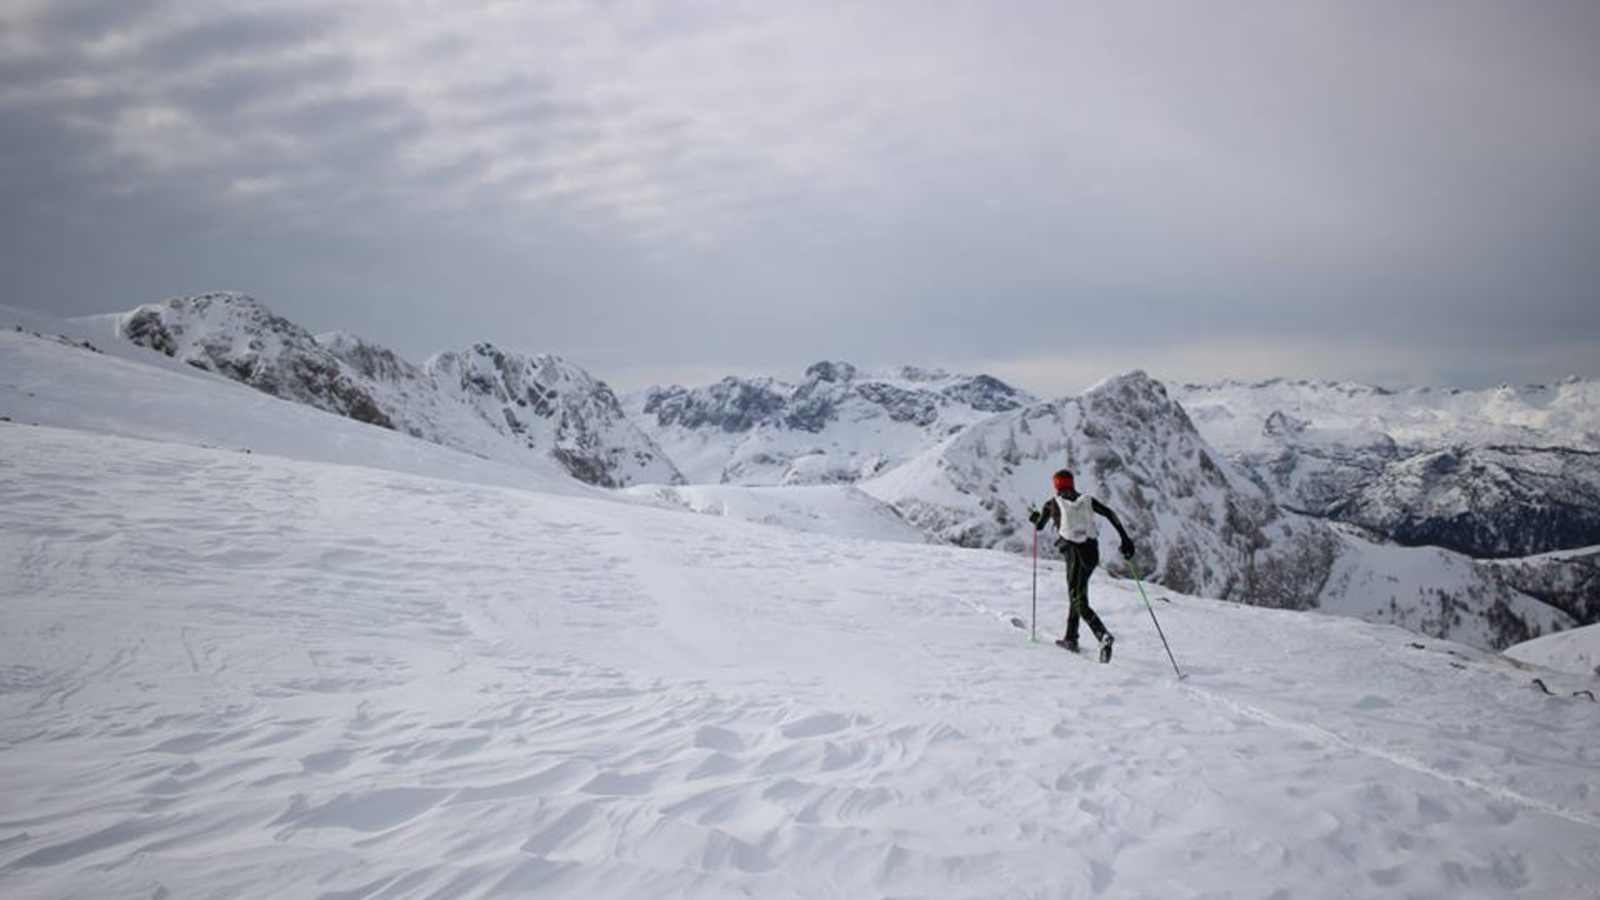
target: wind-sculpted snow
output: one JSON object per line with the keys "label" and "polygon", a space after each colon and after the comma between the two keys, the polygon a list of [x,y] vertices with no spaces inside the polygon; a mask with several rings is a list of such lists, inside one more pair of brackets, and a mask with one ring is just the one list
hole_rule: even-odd
{"label": "wind-sculpted snow", "polygon": [[[1600,879],[1600,799],[1593,782],[1600,705],[1570,696],[1592,678],[1540,672],[1558,697],[1538,693],[1528,671],[1499,657],[1348,619],[1257,609],[1161,592],[1160,619],[1189,678],[1177,684],[1139,597],[1127,584],[1097,576],[1090,590],[1118,641],[1117,661],[1104,667],[1027,640],[1006,619],[1028,613],[1029,566],[1012,554],[814,535],[710,516],[367,469],[0,422],[0,895],[10,900],[67,897],[1083,897],[1586,897]],[[196,376],[194,383],[259,399],[248,407],[280,431],[348,423]],[[1061,596],[1043,595],[1041,628],[1060,625]],[[1060,564],[1045,560],[1044,582],[1060,582]]]}
{"label": "wind-sculpted snow", "polygon": [[[1117,511],[1139,546],[1135,563],[1150,579],[1176,590],[1256,605],[1328,611],[1405,624],[1425,633],[1497,648],[1572,623],[1572,619],[1501,580],[1477,572],[1469,560],[1436,551],[1395,548],[1400,555],[1386,554],[1366,540],[1337,532],[1324,521],[1280,509],[1261,487],[1219,454],[1203,438],[1163,385],[1139,371],[1106,381],[1078,397],[1038,404],[979,423],[919,458],[862,486],[936,537],[962,546],[1027,551],[1034,532],[1023,512],[1044,499],[1054,469],[1072,468],[1081,488]],[[1117,541],[1106,524],[1101,561],[1113,572],[1128,574],[1133,569],[1115,553]],[[1052,536],[1045,534],[1041,553],[1053,555]]]}
{"label": "wind-sculpted snow", "polygon": [[641,482],[673,482],[681,477],[657,447],[625,417],[611,389],[579,368],[556,357],[514,355],[483,343],[464,353],[442,354],[419,367],[390,350],[341,332],[314,337],[302,327],[273,314],[252,298],[229,292],[171,299],[116,316],[95,318],[111,323],[117,335],[133,343],[230,378],[273,395],[513,465],[551,457],[583,482],[609,487]]}
{"label": "wind-sculpted snow", "polygon": [[627,407],[639,423],[671,456],[691,482],[757,485],[851,483],[890,469],[951,434],[992,414],[1016,409],[1034,398],[988,375],[963,376],[908,366],[885,373],[865,373],[849,363],[824,361],[808,367],[803,382],[791,384],[769,378],[751,379],[726,378],[716,384],[692,389],[677,386],[647,390],[627,399]]}

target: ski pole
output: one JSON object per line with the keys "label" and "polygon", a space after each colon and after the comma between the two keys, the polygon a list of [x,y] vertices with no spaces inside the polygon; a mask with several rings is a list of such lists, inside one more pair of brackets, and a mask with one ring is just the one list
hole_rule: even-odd
{"label": "ski pole", "polygon": [[1157,617],[1144,589],[1137,565],[1133,560],[1129,558],[1128,562],[1134,576],[1138,590],[1151,616],[1167,654],[1180,681],[1185,677],[1178,666],[1162,630]]}
{"label": "ski pole", "polygon": [[1033,536],[1033,573],[1032,596],[1032,617],[1030,629],[1030,641],[1037,642],[1036,630],[1037,618],[1037,600],[1038,530],[1036,529]]}

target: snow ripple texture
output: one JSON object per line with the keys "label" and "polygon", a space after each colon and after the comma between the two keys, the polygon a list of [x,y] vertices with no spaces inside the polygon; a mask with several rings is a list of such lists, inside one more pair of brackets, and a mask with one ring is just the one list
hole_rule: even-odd
{"label": "snow ripple texture", "polygon": [[[1538,695],[1511,661],[1361,622],[1173,596],[1157,606],[1189,679],[1176,684],[1143,607],[1122,582],[1095,580],[1097,607],[1119,637],[1117,663],[1102,667],[1026,639],[1005,620],[1026,610],[1029,569],[1007,554],[809,534],[708,516],[340,465],[0,423],[0,896],[35,897],[949,896],[1090,897],[1581,897],[1600,881],[1599,705]],[[1061,623],[1061,569],[1042,572],[1044,635]]]}

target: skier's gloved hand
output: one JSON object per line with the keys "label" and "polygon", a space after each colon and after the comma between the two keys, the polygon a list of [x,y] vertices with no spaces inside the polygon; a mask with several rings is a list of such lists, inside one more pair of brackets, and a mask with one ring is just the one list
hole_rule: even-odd
{"label": "skier's gloved hand", "polygon": [[1124,537],[1121,543],[1119,550],[1123,557],[1131,559],[1135,554],[1136,548],[1134,543],[1131,538]]}
{"label": "skier's gloved hand", "polygon": [[1041,526],[1041,512],[1030,503],[1028,506],[1028,521],[1038,530]]}

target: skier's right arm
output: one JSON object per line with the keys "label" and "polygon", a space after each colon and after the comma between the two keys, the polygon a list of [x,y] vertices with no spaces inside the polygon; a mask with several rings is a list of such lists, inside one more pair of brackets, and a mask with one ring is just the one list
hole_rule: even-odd
{"label": "skier's right arm", "polygon": [[1036,532],[1043,530],[1046,524],[1052,522],[1058,513],[1056,505],[1048,500],[1039,509],[1029,505],[1029,521],[1034,525]]}

